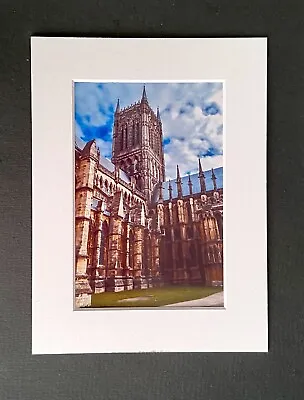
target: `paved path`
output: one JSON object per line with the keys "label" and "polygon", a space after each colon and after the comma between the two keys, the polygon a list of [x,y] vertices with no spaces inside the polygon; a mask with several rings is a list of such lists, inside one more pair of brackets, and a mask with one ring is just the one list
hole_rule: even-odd
{"label": "paved path", "polygon": [[177,303],[166,305],[166,307],[223,307],[224,305],[224,298],[223,291],[211,295],[200,299],[199,299],[187,301]]}

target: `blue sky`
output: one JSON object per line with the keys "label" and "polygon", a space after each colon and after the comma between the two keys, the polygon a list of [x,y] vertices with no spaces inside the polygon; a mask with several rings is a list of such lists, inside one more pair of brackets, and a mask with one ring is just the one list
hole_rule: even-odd
{"label": "blue sky", "polygon": [[[202,165],[205,170],[218,167],[223,165],[223,90],[222,83],[206,83],[146,83],[146,90],[149,103],[154,110],[159,106],[163,126],[164,148],[166,168],[166,178],[174,178],[176,173],[176,164],[178,164],[182,175],[197,171],[197,158],[202,157]],[[122,108],[140,100],[144,83],[96,83],[76,82],[75,87],[75,113],[76,135],[85,142],[95,138],[102,154],[111,159],[112,134],[114,113],[118,97]]]}

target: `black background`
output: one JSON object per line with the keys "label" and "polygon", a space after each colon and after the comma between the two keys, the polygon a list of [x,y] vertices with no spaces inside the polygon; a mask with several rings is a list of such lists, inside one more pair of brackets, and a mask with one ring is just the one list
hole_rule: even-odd
{"label": "black background", "polygon": [[[304,66],[304,39],[303,8],[300,1],[231,0],[215,1],[175,1],[155,0],[143,1],[49,0],[17,1],[1,0],[0,5],[0,197],[0,258],[0,400],[86,399],[204,399],[302,399],[304,386],[303,323],[303,296],[304,278],[303,251],[304,245],[303,222],[304,104],[303,100]],[[70,36],[157,37],[184,37],[267,36],[269,40],[268,89],[268,247],[269,273],[269,324],[270,350],[268,354],[140,354],[31,356],[31,130],[30,107],[30,35]],[[87,340],[98,342],[102,339],[102,332],[92,331]],[[240,277],[240,285],[249,284],[244,277]],[[122,334],[129,336],[127,327],[123,327]],[[50,255],[53,251],[54,244],[50,242]],[[54,276],[54,292],[58,278]]]}

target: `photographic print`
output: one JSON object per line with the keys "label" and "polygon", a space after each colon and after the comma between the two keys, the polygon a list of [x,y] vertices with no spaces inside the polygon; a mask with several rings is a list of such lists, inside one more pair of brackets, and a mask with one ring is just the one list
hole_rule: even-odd
{"label": "photographic print", "polygon": [[[55,38],[34,37],[31,46],[32,90],[33,196],[32,353],[37,354],[167,352],[264,352],[268,350],[267,309],[266,128],[267,38],[165,39]],[[137,340],[122,340],[121,326],[128,327],[128,335]],[[98,333],[98,340],[89,340],[93,331]],[[54,250],[50,257],[50,243]]]}
{"label": "photographic print", "polygon": [[201,82],[74,82],[75,136],[75,308],[142,307],[224,307],[223,255],[223,82]]}

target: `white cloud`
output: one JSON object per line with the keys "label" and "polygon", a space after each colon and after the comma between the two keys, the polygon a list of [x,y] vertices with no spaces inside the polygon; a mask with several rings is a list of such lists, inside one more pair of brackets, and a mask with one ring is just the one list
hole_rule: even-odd
{"label": "white cloud", "polygon": [[76,121],[75,123],[75,136],[80,139],[83,137],[83,133],[81,128],[80,126]]}
{"label": "white cloud", "polygon": [[[207,152],[209,147],[208,147],[207,143],[199,141],[194,140],[186,142],[182,142],[178,140],[172,140],[168,146],[168,150],[165,154],[166,170],[166,178],[171,179],[175,178],[176,174],[176,165],[179,165],[179,168],[182,175],[185,175],[189,172],[193,173],[197,172],[198,168],[198,160],[197,153],[200,151]],[[213,156],[206,156],[201,159],[202,166],[204,170],[219,167],[223,165],[223,155],[215,155]]]}
{"label": "white cloud", "polygon": [[[176,173],[176,163],[180,166],[181,175],[185,175],[188,171],[197,171],[197,154],[204,155],[202,162],[205,169],[222,166],[223,136],[222,129],[223,119],[221,111],[223,107],[223,98],[222,83],[188,83],[180,84],[176,83],[164,84],[146,83],[146,90],[149,103],[154,110],[159,106],[162,118],[164,139],[170,139],[170,143],[165,146],[165,152],[166,172],[168,177],[174,177]],[[86,117],[90,125],[97,127],[106,124],[109,118],[109,111],[116,107],[117,98],[119,98],[121,107],[125,107],[141,99],[143,85],[131,83],[124,84],[118,83],[105,84],[101,86],[96,84],[84,83],[77,87],[76,110],[82,117]],[[107,155],[111,153],[111,142],[98,139],[102,154]],[[220,112],[213,115],[204,111],[208,105],[215,103]]]}
{"label": "white cloud", "polygon": [[110,159],[111,158],[112,150],[112,143],[110,142],[105,141],[101,139],[96,139],[96,144],[99,148],[101,152],[102,155]]}

